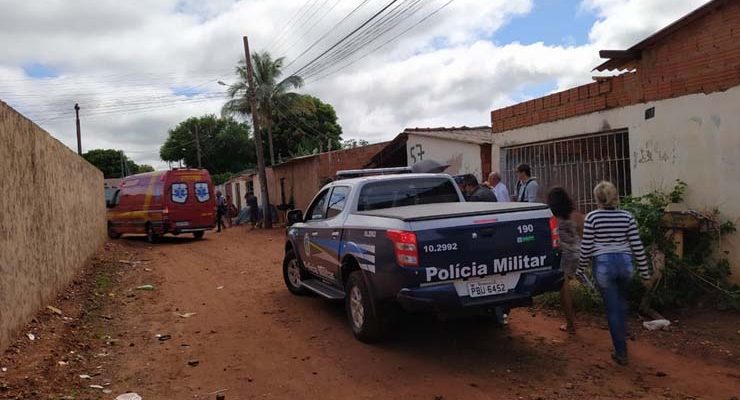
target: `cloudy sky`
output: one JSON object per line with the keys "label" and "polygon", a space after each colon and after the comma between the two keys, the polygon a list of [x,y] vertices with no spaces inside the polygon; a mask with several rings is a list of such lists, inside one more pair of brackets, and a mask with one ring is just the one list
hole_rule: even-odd
{"label": "cloudy sky", "polygon": [[[406,127],[490,125],[490,110],[590,81],[601,49],[624,49],[699,6],[708,0],[452,0],[179,0],[0,0],[0,99],[22,112],[71,148],[76,148],[73,105],[80,103],[84,151],[96,148],[122,148],[134,161],[165,167],[157,155],[169,129],[188,116],[219,112],[226,89],[217,82],[232,82],[234,64],[244,57],[241,36],[249,35],[252,49],[286,57],[289,74],[299,70],[308,83],[301,91],[315,95],[335,106],[346,138],[359,138],[374,142],[390,139]],[[313,63],[309,63],[388,5],[392,4],[355,35]]]}

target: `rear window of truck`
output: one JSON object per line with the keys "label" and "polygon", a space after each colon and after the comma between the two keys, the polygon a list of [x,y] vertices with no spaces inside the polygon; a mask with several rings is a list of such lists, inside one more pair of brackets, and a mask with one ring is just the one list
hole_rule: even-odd
{"label": "rear window of truck", "polygon": [[367,211],[397,207],[425,204],[447,203],[460,201],[458,194],[453,184],[452,180],[444,178],[416,178],[414,179],[401,179],[393,181],[387,181],[368,183],[361,189],[358,205],[358,211]]}

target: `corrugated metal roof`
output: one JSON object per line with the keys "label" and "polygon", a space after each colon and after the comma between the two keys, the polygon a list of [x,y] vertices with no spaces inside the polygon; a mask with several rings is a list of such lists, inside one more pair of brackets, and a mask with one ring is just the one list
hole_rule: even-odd
{"label": "corrugated metal roof", "polygon": [[471,127],[464,127],[456,127],[446,128],[442,127],[438,128],[412,128],[406,129],[403,133],[408,135],[409,134],[457,141],[478,144],[485,144],[492,143],[492,132],[491,128],[487,126]]}
{"label": "corrugated metal roof", "polygon": [[729,0],[712,0],[676,21],[636,44],[626,50],[604,50],[600,51],[600,57],[608,60],[593,69],[599,71],[626,70],[633,70],[638,66],[636,61],[640,60],[643,50],[665,39],[676,31],[716,10],[718,8],[726,4]]}

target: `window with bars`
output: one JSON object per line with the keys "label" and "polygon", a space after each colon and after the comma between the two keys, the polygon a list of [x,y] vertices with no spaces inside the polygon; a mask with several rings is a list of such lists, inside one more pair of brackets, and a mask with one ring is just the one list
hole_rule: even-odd
{"label": "window with bars", "polygon": [[501,148],[501,167],[503,179],[512,194],[517,183],[516,167],[523,163],[530,165],[533,177],[537,178],[540,188],[539,199],[543,202],[550,187],[560,186],[567,190],[581,212],[587,212],[596,208],[592,193],[593,187],[602,180],[608,180],[616,185],[621,197],[631,195],[630,157],[629,153],[628,132],[624,130],[568,138]]}

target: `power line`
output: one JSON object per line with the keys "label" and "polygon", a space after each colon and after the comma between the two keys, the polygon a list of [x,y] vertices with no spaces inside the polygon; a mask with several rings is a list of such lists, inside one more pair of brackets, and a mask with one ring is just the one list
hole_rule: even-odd
{"label": "power line", "polygon": [[[391,30],[397,27],[396,21],[407,19],[411,17],[423,7],[425,3],[421,3],[421,7],[418,7],[420,0],[411,0],[411,3],[401,10],[402,3],[397,6],[386,15],[371,25],[363,32],[347,43],[337,49],[320,63],[315,65],[303,72],[304,77],[310,76],[323,70],[328,65],[330,66],[342,61],[360,50],[365,46],[381,37]],[[403,0],[406,3],[410,0]]]}
{"label": "power line", "polygon": [[[303,27],[305,23],[306,19],[304,19],[313,8],[317,4],[318,0],[311,0],[311,4],[306,8],[302,14],[294,23],[297,27],[298,30]],[[274,48],[278,48],[284,44],[284,40],[285,40],[291,36],[287,35],[282,38],[275,43]]]}
{"label": "power line", "polygon": [[307,84],[316,82],[324,79],[331,75],[339,72],[347,68],[388,45],[434,16],[451,4],[454,0],[449,0],[440,7],[433,11],[411,26],[363,55],[355,60],[331,72],[322,75],[312,81],[310,76],[305,79],[310,80]]}
{"label": "power line", "polygon": [[[334,4],[330,7],[326,13],[325,13],[312,24],[303,34],[306,34],[312,31],[314,27],[331,13],[342,0],[336,0]],[[297,35],[300,37],[292,43],[283,53],[288,53],[299,43],[302,38],[301,35]]]}
{"label": "power line", "polygon": [[285,67],[286,69],[293,65],[293,64],[311,50],[329,35],[334,32],[340,26],[366,4],[370,0],[364,0],[341,20],[324,33],[326,34],[323,35],[313,43],[305,50],[296,57]]}
{"label": "power line", "polygon": [[267,48],[271,48],[276,42],[279,39],[287,32],[289,27],[295,20],[297,16],[310,1],[311,0],[306,0],[301,7],[297,9],[295,13],[291,16],[284,26],[277,35],[273,37],[272,41],[268,44]]}
{"label": "power line", "polygon": [[391,0],[389,3],[367,20],[364,22],[357,28],[345,36],[328,49],[313,59],[292,74],[300,76],[300,73],[308,67],[312,65],[316,62],[322,57],[340,45],[351,37],[374,20],[384,12],[399,0]]}

